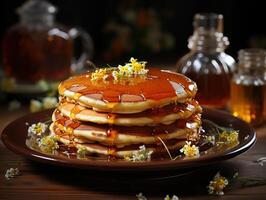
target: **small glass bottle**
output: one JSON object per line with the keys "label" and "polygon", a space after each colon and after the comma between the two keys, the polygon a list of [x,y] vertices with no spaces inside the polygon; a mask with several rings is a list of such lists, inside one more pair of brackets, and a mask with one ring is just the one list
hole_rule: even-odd
{"label": "small glass bottle", "polygon": [[262,49],[243,49],[238,52],[238,61],[239,59],[237,70],[234,75],[231,84],[231,110],[233,115],[239,117],[255,126],[261,124],[265,120],[266,112],[266,81],[264,77],[265,71],[266,51]]}
{"label": "small glass bottle", "polygon": [[230,98],[230,81],[233,69],[234,71],[235,60],[230,56],[223,52],[229,44],[228,38],[223,35],[223,16],[219,14],[209,13],[205,14],[196,14],[194,17],[194,32],[188,41],[188,48],[192,50],[180,59],[177,64],[177,72],[184,74],[196,82],[198,87],[198,92],[196,97],[202,105],[219,108],[225,108]]}

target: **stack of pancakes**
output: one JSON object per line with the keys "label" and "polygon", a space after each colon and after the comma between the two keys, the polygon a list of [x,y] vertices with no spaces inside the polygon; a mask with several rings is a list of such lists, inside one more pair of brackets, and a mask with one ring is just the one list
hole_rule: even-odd
{"label": "stack of pancakes", "polygon": [[115,81],[111,78],[96,81],[92,79],[92,73],[88,73],[73,77],[62,82],[59,86],[60,102],[52,116],[53,122],[50,127],[51,133],[57,135],[58,140],[66,145],[77,148],[85,148],[89,154],[122,157],[130,156],[139,149],[140,145],[145,145],[146,149],[152,150],[154,154],[161,154],[166,152],[165,144],[170,151],[177,152],[184,144],[188,140],[196,141],[201,123],[201,108],[197,101],[193,99],[197,91],[197,86],[192,80],[180,74],[155,68],[149,70],[145,76],[136,76],[124,79],[121,81]]}

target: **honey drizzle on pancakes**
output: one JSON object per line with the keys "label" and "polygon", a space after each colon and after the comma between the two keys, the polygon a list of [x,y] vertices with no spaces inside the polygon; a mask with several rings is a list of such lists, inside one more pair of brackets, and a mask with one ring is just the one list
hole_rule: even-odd
{"label": "honey drizzle on pancakes", "polygon": [[[176,73],[153,68],[154,69],[150,69],[145,80],[134,85],[114,83],[113,81],[106,82],[102,80],[100,80],[99,84],[94,84],[91,80],[91,73],[88,73],[81,75],[73,77],[61,83],[59,87],[59,94],[63,95],[65,90],[69,90],[75,92],[75,94],[72,98],[76,100],[81,96],[84,96],[94,94],[102,94],[96,97],[92,96],[91,98],[96,98],[96,100],[102,100],[108,103],[109,101],[108,108],[110,105],[111,108],[115,106],[114,102],[116,103],[121,102],[121,98],[123,94],[135,95],[139,97],[144,101],[147,99],[158,100],[174,97],[180,92],[185,91],[189,96],[194,97],[196,91],[195,87],[196,87],[195,83],[191,80],[183,75]],[[130,79],[134,79],[136,77],[130,77]]]}
{"label": "honey drizzle on pancakes", "polygon": [[60,111],[56,110],[54,114],[54,121],[57,126],[63,126],[67,129],[71,129],[72,134],[74,130],[94,130],[95,132],[100,131],[106,133],[100,137],[104,137],[111,138],[113,142],[111,143],[115,143],[116,138],[119,133],[138,136],[153,136],[155,137],[160,134],[165,134],[170,133],[177,129],[177,128],[182,129],[186,128],[190,129],[187,125],[187,124],[196,122],[196,123],[200,124],[200,115],[196,113],[194,114],[190,117],[186,119],[182,119],[178,120],[173,123],[168,125],[164,125],[162,124],[152,127],[148,126],[140,127],[133,126],[129,128],[127,127],[113,125],[105,124],[97,124],[89,122],[84,123],[82,124],[79,122],[71,120],[69,117],[63,116],[61,115]]}
{"label": "honey drizzle on pancakes", "polygon": [[[66,107],[66,111],[69,110],[70,114],[65,114],[69,117],[74,120],[78,120],[75,116],[80,113],[83,115],[86,113],[91,113],[88,115],[93,116],[98,116],[104,118],[106,118],[107,123],[110,124],[115,124],[116,119],[127,118],[132,119],[141,117],[145,117],[149,118],[153,120],[153,124],[159,124],[161,119],[166,116],[171,114],[178,113],[183,113],[187,112],[188,113],[190,112],[189,117],[194,111],[197,112],[201,111],[201,109],[197,101],[193,99],[189,100],[185,103],[181,104],[182,103],[170,104],[163,107],[156,107],[143,111],[139,113],[129,114],[104,113],[100,113],[84,107],[76,103],[70,103],[63,99],[62,99],[59,106],[59,110],[64,110],[64,106],[68,107],[69,106],[71,107],[68,110]],[[82,112],[84,109],[85,113]],[[73,108],[71,108],[72,105]]]}

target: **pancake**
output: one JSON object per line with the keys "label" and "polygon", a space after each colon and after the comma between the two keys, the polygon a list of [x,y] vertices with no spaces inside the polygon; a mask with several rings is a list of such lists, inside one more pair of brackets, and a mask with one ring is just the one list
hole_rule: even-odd
{"label": "pancake", "polygon": [[76,120],[88,122],[92,122],[100,124],[113,124],[123,126],[147,126],[145,125],[154,126],[157,124],[170,124],[179,119],[185,119],[190,117],[193,113],[197,112],[201,112],[201,108],[196,100],[190,100],[183,104],[170,104],[162,108],[155,108],[144,111],[140,113],[132,114],[124,114],[106,113],[98,112],[80,105],[72,103],[66,101],[62,101],[57,108],[63,115],[69,117],[74,120]]}
{"label": "pancake", "polygon": [[112,79],[108,80],[103,80],[93,81],[91,71],[81,75],[72,77],[60,83],[58,90],[60,95],[80,103],[94,110],[99,111],[113,113],[137,113],[155,107],[162,107],[171,103],[184,103],[189,99],[194,97],[197,91],[196,83],[185,76],[174,72],[153,68],[148,71],[147,76],[136,76],[116,82]]}
{"label": "pancake", "polygon": [[120,146],[124,146],[134,144],[152,144],[157,142],[156,136],[165,140],[174,139],[181,139],[185,140],[189,138],[192,140],[192,138],[197,139],[198,128],[199,128],[201,124],[200,119],[200,114],[195,114],[189,118],[184,120],[179,120],[169,125],[162,125],[153,127],[149,126],[137,127],[139,126],[133,126],[129,128],[124,126],[108,125],[103,125],[92,123],[82,123],[78,121],[74,121],[67,117],[61,115],[59,111],[55,111],[53,115],[53,122],[51,126],[59,129],[65,134],[72,135],[72,137],[78,139],[82,138],[82,140],[86,142],[86,139],[91,141],[95,141],[99,142],[103,144]]}
{"label": "pancake", "polygon": [[[101,156],[101,155],[106,156],[111,156],[123,158],[130,156],[135,152],[139,151],[139,145],[132,145],[120,148],[115,147],[111,146],[106,146],[99,143],[81,143],[75,142],[66,136],[62,135],[62,133],[59,129],[52,126],[50,126],[50,130],[52,135],[57,135],[57,140],[67,146],[75,147],[77,149],[81,148],[85,148],[88,152],[88,154],[91,154]],[[170,151],[173,151],[178,152],[177,149],[179,149],[185,144],[185,140],[176,140],[174,139],[165,143]],[[147,149],[153,151],[153,154],[166,153],[166,151],[164,147],[161,143],[155,143],[157,144],[145,145]]]}

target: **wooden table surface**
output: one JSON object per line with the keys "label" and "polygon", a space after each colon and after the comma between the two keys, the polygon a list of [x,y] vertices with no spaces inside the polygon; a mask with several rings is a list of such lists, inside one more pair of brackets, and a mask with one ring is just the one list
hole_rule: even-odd
{"label": "wooden table surface", "polygon": [[[266,156],[266,124],[256,129],[258,138],[254,147],[246,153],[235,158],[202,168],[184,176],[170,179],[159,180],[142,179],[142,176],[135,176],[130,178],[125,174],[103,174],[96,172],[56,167],[32,162],[10,151],[0,141],[0,200],[17,199],[26,199],[30,200],[49,199],[75,200],[84,199],[101,199],[105,200],[114,199],[136,199],[135,195],[141,192],[149,199],[163,199],[166,194],[172,195],[174,194],[183,200],[196,199],[216,199],[219,197],[208,195],[206,187],[217,171],[219,171],[225,176],[231,177],[237,170],[240,177],[245,177],[252,178],[257,177],[266,179],[266,162],[263,167],[255,162],[258,158]],[[266,185],[253,185],[245,186],[241,185],[239,181],[235,181],[235,183],[230,182],[228,187],[225,191],[225,195],[218,199],[246,199],[244,200],[266,199]],[[14,119],[27,113],[26,108],[13,111],[8,111],[5,106],[0,106],[0,133],[6,125]],[[11,167],[20,169],[21,175],[13,179],[7,180],[4,176],[6,170]]]}

